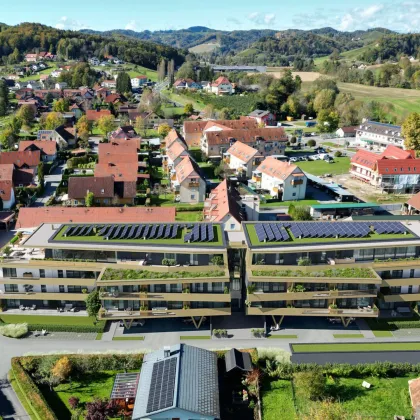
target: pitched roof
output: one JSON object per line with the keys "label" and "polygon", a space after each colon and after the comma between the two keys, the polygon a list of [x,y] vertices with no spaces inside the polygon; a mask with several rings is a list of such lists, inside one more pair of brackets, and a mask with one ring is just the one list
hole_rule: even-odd
{"label": "pitched roof", "polygon": [[188,155],[187,147],[180,141],[179,140],[171,143],[171,145],[166,149],[166,153],[169,158],[174,162],[177,158],[183,155]]}
{"label": "pitched roof", "polygon": [[341,130],[345,133],[354,133],[356,131],[357,127],[358,126],[349,126],[345,127],[341,127]]}
{"label": "pitched roof", "polygon": [[416,209],[416,210],[420,210],[420,192],[411,197],[407,202],[407,204]]}
{"label": "pitched roof", "polygon": [[100,118],[104,116],[108,116],[112,115],[110,110],[87,110],[86,112],[86,116],[89,121],[96,121],[100,119]]}
{"label": "pitched roof", "polygon": [[120,163],[116,165],[114,164],[109,164],[99,163],[95,165],[95,169],[94,173],[95,177],[113,176],[115,182],[124,182],[137,181],[137,169],[138,171],[137,165]]}
{"label": "pitched roof", "polygon": [[377,159],[378,161],[379,156],[374,153],[368,151],[366,150],[361,149],[357,150],[356,154],[352,156],[351,161],[353,163],[355,163],[373,170],[374,168],[375,170]]}
{"label": "pitched roof", "polygon": [[117,93],[115,93],[108,95],[104,100],[105,103],[113,103],[117,101],[124,102],[126,101],[125,97]]}
{"label": "pitched roof", "polygon": [[176,140],[179,139],[183,142],[185,143],[185,141],[184,139],[177,130],[173,128],[173,129],[170,130],[168,134],[165,138],[164,141],[166,145],[166,149],[167,148]]}
{"label": "pitched roof", "polygon": [[0,164],[13,164],[19,168],[25,165],[30,167],[37,166],[40,162],[40,157],[41,153],[38,149],[38,151],[20,151],[0,152]]}
{"label": "pitched roof", "polygon": [[200,171],[198,166],[196,162],[187,154],[175,168],[177,179],[179,183],[183,182],[186,178],[201,178]]}
{"label": "pitched roof", "polygon": [[271,142],[275,141],[280,142],[286,142],[288,139],[283,127],[274,128],[262,128],[235,130],[209,131],[206,132],[206,136],[208,145],[230,144],[232,139],[245,143],[253,143],[260,139],[266,142]]}
{"label": "pitched roof", "polygon": [[49,155],[55,155],[57,152],[57,143],[54,141],[38,141],[40,140],[32,141],[27,141],[23,140],[19,142],[19,151],[32,150],[41,150],[44,154]]}
{"label": "pitched roof", "polygon": [[216,87],[222,84],[231,84],[231,83],[228,78],[224,76],[219,76],[212,84],[212,86]]}
{"label": "pitched roof", "polygon": [[66,127],[63,125],[58,127],[54,130],[67,142],[70,142],[71,140],[75,140],[76,132],[76,128],[74,127]]}
{"label": "pitched roof", "polygon": [[258,152],[259,151],[239,141],[237,141],[227,150],[227,154],[228,153],[244,162],[244,163],[248,163]]}
{"label": "pitched roof", "polygon": [[412,406],[417,416],[420,406],[420,378],[416,378],[408,381],[409,391]]}
{"label": "pitched roof", "polygon": [[11,199],[12,192],[13,188],[13,174],[14,168],[13,164],[0,164],[0,196],[3,201],[7,201]]}
{"label": "pitched roof", "polygon": [[403,138],[401,134],[401,127],[399,126],[371,121],[366,121],[356,128],[359,130],[366,132],[377,134],[384,135],[391,137]]}
{"label": "pitched roof", "polygon": [[32,183],[35,175],[35,168],[20,168],[16,169],[16,167],[13,172],[13,182],[15,186],[23,185],[26,186],[31,186],[36,187],[36,185]]}
{"label": "pitched roof", "polygon": [[262,110],[255,110],[248,114],[249,118],[250,117],[260,118],[268,115],[271,114],[270,111]]}
{"label": "pitched roof", "polygon": [[303,174],[299,167],[289,162],[284,162],[276,159],[272,157],[268,157],[258,166],[257,171],[261,172],[269,176],[282,180],[286,179],[290,175],[296,170],[298,170],[297,174]]}
{"label": "pitched roof", "polygon": [[123,145],[123,146],[128,143],[135,144],[138,151],[139,149],[140,151],[142,140],[142,138],[140,137],[134,137],[132,138],[115,138],[111,140],[111,144],[119,145]]}
{"label": "pitched roof", "polygon": [[[184,344],[179,344],[169,348],[167,355],[163,349],[147,354],[143,360],[132,419],[135,420],[152,417],[159,413],[160,418],[164,412],[173,409],[185,410],[193,416],[200,417],[220,418],[220,412],[218,378],[217,357],[214,352]],[[165,391],[156,385],[166,383]],[[161,400],[164,391],[166,398]]]}
{"label": "pitched roof", "polygon": [[98,149],[99,163],[132,163],[137,165],[138,160],[137,149],[137,142],[131,141],[126,141],[123,143],[118,142],[106,143],[99,143]]}
{"label": "pitched roof", "polygon": [[235,218],[239,222],[241,222],[240,209],[234,197],[236,195],[234,190],[229,190],[226,179],[219,184],[216,188],[212,190],[207,199],[205,200],[203,212],[206,220],[210,221],[219,222],[223,220],[226,216],[230,215]]}
{"label": "pitched roof", "polygon": [[185,121],[183,126],[184,134],[192,134],[198,132],[202,132],[205,128],[209,122],[215,124],[219,124],[227,128],[234,129],[246,129],[257,128],[258,125],[255,119],[250,119],[244,120],[215,120],[207,121],[209,120],[191,121]]}
{"label": "pitched roof", "polygon": [[145,207],[94,207],[88,208],[66,207],[22,207],[19,211],[19,215],[16,224],[16,229],[25,229],[37,227],[43,223],[82,223],[91,220],[100,223],[117,223],[140,222],[144,223],[151,222],[175,222],[176,207],[169,207],[165,208],[155,207],[151,208]]}
{"label": "pitched roof", "polygon": [[110,198],[114,197],[114,180],[112,176],[100,177],[93,176],[95,177],[70,177],[68,183],[68,195],[70,199],[84,199],[88,192],[92,192],[96,198]]}
{"label": "pitched roof", "polygon": [[225,355],[226,373],[236,368],[242,371],[252,371],[252,366],[251,357],[248,352],[242,352],[232,347]]}

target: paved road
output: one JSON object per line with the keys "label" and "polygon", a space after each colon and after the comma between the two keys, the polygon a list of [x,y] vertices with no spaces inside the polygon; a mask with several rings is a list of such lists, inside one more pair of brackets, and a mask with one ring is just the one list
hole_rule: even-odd
{"label": "paved road", "polygon": [[56,189],[61,181],[62,176],[62,172],[65,167],[65,163],[59,165],[53,170],[51,174],[45,176],[45,187],[43,196],[37,198],[33,205],[35,207],[43,207],[50,197],[55,193]]}

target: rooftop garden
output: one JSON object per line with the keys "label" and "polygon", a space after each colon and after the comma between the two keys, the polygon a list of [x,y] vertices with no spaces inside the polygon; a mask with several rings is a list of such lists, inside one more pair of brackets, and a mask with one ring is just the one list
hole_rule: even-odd
{"label": "rooftop garden", "polygon": [[195,272],[184,271],[170,272],[156,272],[145,270],[135,270],[111,269],[109,268],[105,270],[101,280],[106,281],[124,280],[151,279],[175,279],[203,277],[211,278],[212,277],[221,277],[225,276],[225,272],[220,270],[211,271]]}
{"label": "rooftop garden", "polygon": [[313,277],[321,277],[334,278],[338,277],[345,278],[376,278],[375,273],[371,269],[367,268],[336,268],[330,269],[313,271],[291,270],[256,270],[252,271],[252,275],[258,277],[262,276],[269,277],[306,277],[304,278]]}
{"label": "rooftop garden", "polygon": [[192,229],[183,228],[179,229],[176,238],[144,239],[140,238],[136,239],[111,239],[107,240],[98,234],[100,226],[105,226],[103,225],[97,225],[95,229],[93,229],[92,234],[88,236],[64,236],[64,233],[69,225],[63,225],[51,240],[58,242],[89,243],[96,242],[110,244],[143,245],[154,244],[152,245],[173,246],[203,247],[210,246],[223,246],[223,234],[220,225],[213,225],[214,239],[211,241],[206,241],[200,242],[198,241],[189,243],[184,241],[184,236]]}
{"label": "rooftop garden", "polygon": [[246,228],[251,246],[265,246],[280,245],[284,246],[302,244],[323,244],[341,242],[349,242],[372,241],[397,240],[404,239],[404,240],[416,238],[417,237],[408,232],[404,234],[378,234],[374,232],[370,233],[368,236],[359,238],[347,238],[343,237],[337,238],[303,238],[301,239],[294,237],[290,229],[286,228],[290,238],[288,241],[271,241],[263,242],[259,241],[254,224],[246,224]]}

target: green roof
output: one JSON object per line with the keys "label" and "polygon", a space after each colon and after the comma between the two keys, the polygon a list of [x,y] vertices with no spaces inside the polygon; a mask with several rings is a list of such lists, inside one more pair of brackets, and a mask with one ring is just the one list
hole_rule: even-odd
{"label": "green roof", "polygon": [[379,207],[381,206],[376,203],[327,203],[323,204],[318,204],[312,205],[309,207],[316,209],[331,209],[338,208],[336,209],[347,208],[364,208],[375,207]]}

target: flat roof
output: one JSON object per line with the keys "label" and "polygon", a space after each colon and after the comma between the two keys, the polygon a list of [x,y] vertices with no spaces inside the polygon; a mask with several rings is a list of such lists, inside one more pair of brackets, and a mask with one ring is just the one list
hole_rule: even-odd
{"label": "flat roof", "polygon": [[311,208],[316,209],[331,209],[338,208],[336,209],[345,208],[363,208],[376,207],[380,207],[380,205],[376,203],[327,203],[323,204],[318,204],[310,205]]}
{"label": "flat roof", "polygon": [[337,183],[329,182],[321,178],[311,174],[307,172],[304,172],[306,176],[308,179],[329,189],[335,193],[341,196],[355,196],[347,190],[343,188],[338,184]]}
{"label": "flat roof", "polygon": [[[224,249],[226,246],[225,236],[220,224],[212,223],[213,227],[214,238],[212,241],[194,242],[184,242],[185,235],[191,231],[191,227],[195,225],[210,225],[210,223],[143,223],[152,229],[155,225],[157,228],[162,225],[166,226],[177,224],[179,227],[177,237],[173,239],[115,239],[105,240],[103,236],[99,236],[100,227],[111,226],[128,226],[139,225],[142,223],[111,224],[103,224],[87,223],[79,224],[76,223],[72,224],[42,224],[25,242],[24,247],[34,247],[72,249],[93,249],[97,246],[104,250],[139,251],[139,249],[155,250],[159,251],[163,249],[180,248],[193,252],[210,250],[215,249]],[[64,234],[68,227],[74,226],[93,226],[97,228],[92,232],[90,236],[73,236],[65,237]]]}

